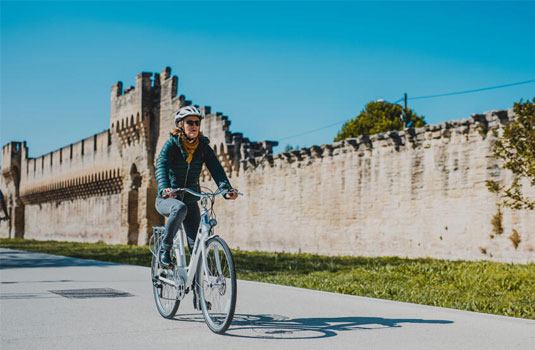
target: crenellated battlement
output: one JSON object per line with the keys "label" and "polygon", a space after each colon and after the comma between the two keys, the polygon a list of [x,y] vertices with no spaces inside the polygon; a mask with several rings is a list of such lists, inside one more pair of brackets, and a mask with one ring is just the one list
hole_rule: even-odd
{"label": "crenellated battlement", "polygon": [[317,145],[274,155],[267,154],[259,156],[245,157],[240,163],[240,171],[251,171],[259,167],[271,166],[280,166],[294,163],[298,167],[311,164],[312,162],[319,161],[329,157],[334,157],[347,153],[355,153],[359,156],[367,155],[372,156],[373,151],[386,147],[398,152],[409,149],[414,149],[419,147],[428,148],[432,143],[439,142],[447,144],[454,138],[460,138],[465,141],[475,137],[485,138],[489,132],[497,132],[501,126],[508,124],[514,116],[513,109],[507,110],[491,111],[481,114],[474,114],[468,118],[427,125],[419,128],[388,132],[354,138],[350,138],[330,144]]}
{"label": "crenellated battlement", "polygon": [[74,173],[84,172],[88,169],[101,167],[104,164],[112,164],[113,151],[111,135],[109,130],[104,131],[41,156],[34,158],[29,158],[25,157],[22,161],[21,175],[24,181],[23,185],[35,182],[47,182]]}
{"label": "crenellated battlement", "polygon": [[[210,140],[212,147],[226,171],[230,176],[239,171],[239,165],[241,161],[250,158],[272,155],[274,147],[279,143],[275,141],[267,141],[255,142],[243,136],[243,133],[230,131],[231,122],[228,117],[219,112],[211,113],[211,109],[208,105],[200,109],[204,111],[206,118],[203,124],[202,131]],[[202,174],[203,180],[211,177],[206,168]]]}
{"label": "crenellated battlement", "polygon": [[[116,118],[120,118],[126,115],[134,115],[143,111],[143,107],[150,107],[150,104],[154,98],[159,92],[160,86],[160,76],[158,74],[144,72],[137,75],[135,86],[131,86],[123,90],[123,83],[120,81],[112,86],[111,97],[111,107],[110,122],[113,123]],[[149,106],[143,104],[148,102]]]}

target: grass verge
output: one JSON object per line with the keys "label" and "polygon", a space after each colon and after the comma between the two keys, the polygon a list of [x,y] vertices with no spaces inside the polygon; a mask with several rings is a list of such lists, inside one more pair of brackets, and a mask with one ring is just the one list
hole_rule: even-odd
{"label": "grass verge", "polygon": [[[407,259],[392,257],[371,258],[355,257],[334,257],[304,254],[233,251],[238,278],[332,292],[371,297],[510,316],[535,319],[535,264],[509,264],[484,261],[451,261],[431,259]],[[0,239],[0,247],[135,265],[150,266],[151,255],[147,247],[120,245],[110,245],[103,243],[85,243],[12,239]]]}

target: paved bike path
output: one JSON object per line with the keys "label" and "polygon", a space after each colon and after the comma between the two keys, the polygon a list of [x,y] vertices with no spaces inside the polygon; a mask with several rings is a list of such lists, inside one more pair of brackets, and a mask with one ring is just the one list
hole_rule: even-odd
{"label": "paved bike path", "polygon": [[[192,309],[191,294],[185,297],[174,320],[163,319],[156,310],[152,294],[149,268],[100,262],[50,255],[17,251],[0,248],[0,346],[1,350],[16,349],[157,349],[173,347],[179,349],[308,349],[481,349],[535,349],[535,321],[483,314],[361,297],[350,296],[246,281],[238,281],[238,300],[235,319],[226,336],[214,335],[206,326],[200,313]],[[112,298],[67,298],[49,291],[87,289],[110,288],[131,295]]]}

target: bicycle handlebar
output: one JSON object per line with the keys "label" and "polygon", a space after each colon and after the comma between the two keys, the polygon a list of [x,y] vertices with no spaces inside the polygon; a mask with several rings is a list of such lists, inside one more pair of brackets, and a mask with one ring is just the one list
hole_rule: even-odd
{"label": "bicycle handlebar", "polygon": [[169,193],[186,192],[199,197],[203,197],[216,196],[223,193],[234,192],[239,194],[237,195],[243,195],[243,193],[241,193],[236,190],[232,189],[233,190],[226,189],[222,189],[215,193],[199,193],[188,188],[176,188],[171,190]]}

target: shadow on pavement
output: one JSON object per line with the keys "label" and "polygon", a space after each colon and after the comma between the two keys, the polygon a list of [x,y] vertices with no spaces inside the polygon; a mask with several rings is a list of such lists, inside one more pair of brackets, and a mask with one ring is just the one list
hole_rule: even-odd
{"label": "shadow on pavement", "polygon": [[80,259],[68,257],[45,254],[10,250],[8,251],[4,250],[0,252],[0,270],[5,269],[32,268],[55,267],[89,266],[104,266],[117,265],[112,263],[90,260]]}
{"label": "shadow on pavement", "polygon": [[[340,332],[360,330],[372,330],[397,327],[402,327],[403,323],[434,324],[450,324],[454,321],[445,320],[403,319],[394,319],[375,317],[332,317],[310,318],[291,318],[279,315],[258,315],[236,314],[230,328],[225,334],[228,336],[248,338],[271,339],[305,339],[326,338],[336,336]],[[190,314],[175,317],[175,321],[200,322],[205,322],[201,314]]]}
{"label": "shadow on pavement", "polygon": [[33,299],[39,299],[58,298],[62,298],[62,297],[54,294],[48,293],[0,293],[0,300],[12,300]]}
{"label": "shadow on pavement", "polygon": [[[4,285],[4,284],[8,285],[12,284],[31,283],[67,283],[76,282],[78,281],[72,280],[41,280],[39,281],[4,281],[0,282],[0,285]],[[77,282],[81,282],[82,281],[80,281]]]}

